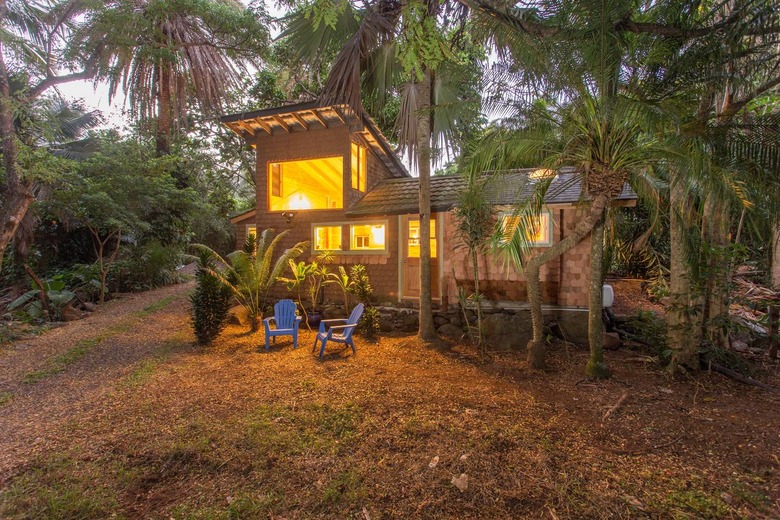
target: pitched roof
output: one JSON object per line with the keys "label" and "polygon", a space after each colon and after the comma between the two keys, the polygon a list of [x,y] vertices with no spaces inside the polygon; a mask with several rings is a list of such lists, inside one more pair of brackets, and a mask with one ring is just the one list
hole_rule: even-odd
{"label": "pitched roof", "polygon": [[324,129],[347,126],[361,137],[364,142],[383,163],[395,178],[409,178],[409,172],[392,149],[387,139],[370,116],[366,112],[359,113],[347,105],[322,105],[314,101],[235,114],[220,117],[221,123],[243,138],[248,139],[257,136],[304,132],[317,128]]}
{"label": "pitched roof", "polygon": [[[418,202],[419,179],[415,178],[386,180],[382,182],[351,207],[345,214],[352,216],[371,216],[414,213],[419,211]],[[537,182],[528,176],[536,169],[524,169],[495,173],[485,186],[485,191],[488,201],[496,205],[510,205],[531,196]],[[464,176],[431,176],[431,209],[434,212],[451,210],[457,203],[460,193],[466,188],[467,180]],[[581,178],[569,167],[560,170],[556,177],[551,183],[545,197],[545,203],[551,205],[575,203],[583,199]],[[617,200],[633,200],[638,197],[626,183]]]}

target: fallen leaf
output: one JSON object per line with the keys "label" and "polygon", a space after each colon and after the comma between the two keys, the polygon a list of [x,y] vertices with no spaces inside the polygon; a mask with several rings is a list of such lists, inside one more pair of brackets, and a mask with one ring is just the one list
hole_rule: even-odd
{"label": "fallen leaf", "polygon": [[630,495],[624,495],[623,498],[628,504],[641,510],[645,509],[644,508],[644,504],[635,497]]}
{"label": "fallen leaf", "polygon": [[370,514],[365,506],[362,507],[362,512],[365,520],[371,520]]}
{"label": "fallen leaf", "polygon": [[457,487],[461,492],[465,491],[468,487],[468,474],[463,473],[458,477],[452,477],[451,483]]}
{"label": "fallen leaf", "polygon": [[468,458],[468,454],[463,454],[462,456],[461,454],[460,461],[464,461]]}
{"label": "fallen leaf", "polygon": [[428,466],[431,469],[435,468],[438,464],[439,460],[439,456],[437,455],[432,458]]}

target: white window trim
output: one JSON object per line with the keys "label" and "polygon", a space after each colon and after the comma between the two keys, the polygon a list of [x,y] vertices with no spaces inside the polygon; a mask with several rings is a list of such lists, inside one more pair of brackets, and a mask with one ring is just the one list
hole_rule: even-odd
{"label": "white window trim", "polygon": [[[547,214],[548,218],[548,232],[549,240],[542,242],[532,242],[530,247],[552,247],[554,240],[554,220],[552,212],[550,209],[543,209],[538,215]],[[506,217],[511,217],[515,216],[514,212],[508,211],[500,211],[498,218],[503,231],[503,222]]]}
{"label": "white window trim", "polygon": [[[342,250],[326,250],[329,251],[333,251],[335,256],[360,255],[389,255],[389,221],[386,219],[375,219],[371,220],[361,220],[311,223],[310,235],[312,240],[311,243],[315,244],[314,228],[319,227],[324,227],[349,226],[349,237],[347,245],[349,249],[344,249],[345,244],[342,243]],[[352,241],[352,226],[359,225],[376,225],[381,224],[385,226],[385,249],[351,249]],[[317,250],[312,246],[312,252],[323,252],[324,250]]]}

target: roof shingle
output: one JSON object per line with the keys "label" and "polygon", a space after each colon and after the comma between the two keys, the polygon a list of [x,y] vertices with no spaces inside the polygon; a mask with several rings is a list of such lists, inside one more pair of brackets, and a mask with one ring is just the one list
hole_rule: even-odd
{"label": "roof shingle", "polygon": [[[419,180],[415,178],[385,180],[352,206],[345,214],[352,216],[370,216],[418,213],[418,192]],[[488,201],[496,205],[510,205],[531,196],[537,182],[528,176],[535,169],[525,169],[495,173],[487,183],[485,188]],[[466,188],[467,180],[464,176],[432,176],[431,181],[431,210],[435,212],[451,210],[457,203],[461,192]],[[545,194],[545,203],[549,205],[573,203],[583,199],[581,178],[571,169],[561,169]],[[632,200],[638,197],[626,183],[617,200]]]}

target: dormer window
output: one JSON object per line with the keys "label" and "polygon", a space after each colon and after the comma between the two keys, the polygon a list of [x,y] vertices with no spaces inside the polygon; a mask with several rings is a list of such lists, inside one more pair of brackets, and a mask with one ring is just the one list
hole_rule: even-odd
{"label": "dormer window", "polygon": [[341,156],[305,160],[268,163],[268,206],[270,211],[339,209],[343,208],[343,160]]}
{"label": "dormer window", "polygon": [[351,188],[362,192],[366,192],[367,178],[367,150],[362,146],[353,142],[351,145]]}

